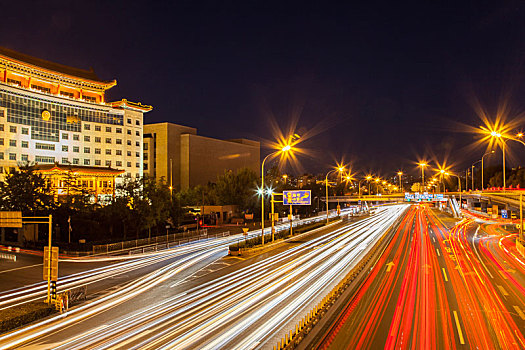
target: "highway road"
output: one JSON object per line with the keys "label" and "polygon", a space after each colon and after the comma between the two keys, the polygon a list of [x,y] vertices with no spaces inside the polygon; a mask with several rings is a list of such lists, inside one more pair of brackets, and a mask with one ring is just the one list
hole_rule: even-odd
{"label": "highway road", "polygon": [[[214,255],[187,268],[184,274],[201,268],[203,263],[209,263],[226,255],[229,245],[245,237],[240,234],[229,236],[194,242],[168,249],[141,254],[104,257],[105,256],[73,258],[61,258],[59,265],[59,278],[57,284],[57,291],[59,292],[81,286],[88,286],[88,293],[91,298],[97,297],[122,285],[163,268],[179,260],[198,255],[203,252],[218,249]],[[43,299],[47,292],[47,282],[42,281],[42,271],[41,256],[14,252],[17,256],[17,263],[5,262],[0,263],[0,277],[4,282],[0,289],[0,310],[32,301]],[[301,222],[306,223],[325,220],[325,216],[319,216],[294,222],[294,226]],[[287,229],[290,225],[287,223],[276,226],[276,230]],[[260,229],[248,233],[248,238],[260,234]],[[8,288],[14,285],[21,286],[16,288]],[[269,232],[271,228],[267,228],[264,232]],[[329,216],[335,216],[335,212]],[[31,283],[30,281],[40,281]]]}
{"label": "highway road", "polygon": [[85,348],[108,349],[196,349],[213,349],[217,348],[238,349],[273,348],[274,340],[284,335],[292,324],[309,310],[355,265],[360,258],[406,210],[407,205],[383,206],[373,216],[352,223],[320,229],[318,234],[307,240],[291,239],[288,246],[247,259],[228,257],[220,259],[183,279],[179,276],[196,264],[210,259],[224,248],[219,247],[193,253],[167,265],[113,292],[67,312],[0,337],[0,344],[4,347],[19,347],[31,349],[80,349]]}
{"label": "highway road", "polygon": [[330,328],[310,346],[320,349],[411,349],[415,348],[434,349],[440,348],[447,349],[465,348],[478,349],[525,349],[525,264],[513,247],[512,240],[515,236],[498,226],[487,224],[468,218],[459,222],[445,225],[436,214],[425,205],[413,205],[406,215],[388,247],[363,284],[347,301],[342,311],[338,313]]}

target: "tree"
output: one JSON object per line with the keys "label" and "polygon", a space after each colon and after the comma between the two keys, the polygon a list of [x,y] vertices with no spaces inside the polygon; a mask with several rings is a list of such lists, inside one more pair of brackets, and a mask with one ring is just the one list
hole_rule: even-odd
{"label": "tree", "polygon": [[255,207],[257,200],[255,195],[257,186],[258,177],[253,171],[247,168],[243,168],[238,170],[235,174],[231,171],[227,171],[218,177],[215,189],[217,196],[218,203],[221,205],[230,205],[228,204],[238,205],[243,209],[252,209]]}
{"label": "tree", "polygon": [[54,197],[51,185],[42,174],[35,172],[34,164],[26,163],[20,165],[18,170],[13,171],[8,174],[3,182],[0,183],[0,208],[3,210],[21,211],[25,215],[48,211],[54,208]]}

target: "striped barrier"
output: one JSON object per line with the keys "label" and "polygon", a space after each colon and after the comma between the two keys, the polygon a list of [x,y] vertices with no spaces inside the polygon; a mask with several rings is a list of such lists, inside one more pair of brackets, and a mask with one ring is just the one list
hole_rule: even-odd
{"label": "striped barrier", "polygon": [[0,253],[0,259],[4,259],[11,260],[14,262],[16,262],[16,255],[12,254],[2,253]]}

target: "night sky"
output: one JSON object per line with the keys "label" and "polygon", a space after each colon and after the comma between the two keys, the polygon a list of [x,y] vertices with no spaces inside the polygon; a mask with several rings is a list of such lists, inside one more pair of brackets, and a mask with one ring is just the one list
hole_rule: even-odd
{"label": "night sky", "polygon": [[[155,109],[145,116],[148,123],[166,121],[196,127],[201,135],[225,139],[244,137],[259,140],[273,140],[269,120],[272,116],[285,131],[291,121],[298,118],[299,135],[312,128],[321,132],[303,143],[312,157],[301,157],[302,171],[324,172],[338,160],[352,161],[354,169],[385,174],[400,169],[417,172],[413,163],[420,157],[453,163],[457,172],[481,157],[485,147],[467,147],[475,138],[462,125],[477,125],[481,123],[471,102],[477,99],[493,114],[505,99],[517,116],[525,110],[525,5],[517,1],[500,1],[482,4],[476,1],[428,3],[423,2],[406,5],[366,2],[345,7],[328,3],[231,1],[213,2],[191,1],[136,2],[132,1],[5,1],[0,11],[0,45],[38,57],[81,68],[93,67],[101,79],[117,79],[118,85],[109,92],[109,100],[124,98],[152,105]],[[514,166],[520,159],[517,145]]]}

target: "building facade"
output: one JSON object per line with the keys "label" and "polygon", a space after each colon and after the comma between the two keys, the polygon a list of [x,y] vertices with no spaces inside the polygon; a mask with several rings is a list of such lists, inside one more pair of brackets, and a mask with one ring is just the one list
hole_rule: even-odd
{"label": "building facade", "polygon": [[110,174],[118,173],[117,182],[124,176],[139,177],[143,176],[143,114],[150,111],[152,107],[123,100],[109,103],[105,101],[105,92],[116,85],[116,80],[105,81],[98,78],[92,70],[85,70],[66,66],[26,55],[0,47],[0,176],[26,162],[41,164],[71,165],[78,169],[82,167],[97,168],[102,174],[106,168]]}
{"label": "building facade", "polygon": [[159,179],[163,178],[166,183],[176,189],[185,189],[199,185],[205,185],[209,182],[215,182],[218,176],[229,170],[235,171],[241,168],[248,168],[258,173],[260,165],[260,142],[245,139],[227,140],[220,140],[197,135],[197,129],[170,123],[144,124],[144,174]]}

